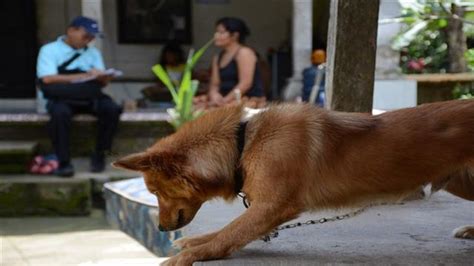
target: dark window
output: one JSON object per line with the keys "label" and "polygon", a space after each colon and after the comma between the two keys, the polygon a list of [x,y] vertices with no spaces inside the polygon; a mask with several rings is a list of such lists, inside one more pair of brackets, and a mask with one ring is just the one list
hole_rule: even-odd
{"label": "dark window", "polygon": [[119,43],[165,43],[171,41],[188,44],[192,43],[191,22],[191,0],[118,0],[118,19]]}
{"label": "dark window", "polygon": [[36,27],[36,19],[34,1],[28,0],[22,0],[8,1],[4,0],[0,2],[0,39],[0,98],[31,98],[35,96],[35,80],[36,72],[35,68],[37,52]]}

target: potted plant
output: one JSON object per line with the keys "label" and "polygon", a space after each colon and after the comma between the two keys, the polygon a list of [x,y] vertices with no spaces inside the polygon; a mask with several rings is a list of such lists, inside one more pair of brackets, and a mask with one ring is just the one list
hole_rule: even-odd
{"label": "potted plant", "polygon": [[165,69],[159,64],[153,66],[152,70],[155,74],[163,83],[167,87],[171,94],[175,107],[167,109],[167,111],[171,117],[170,122],[176,130],[185,123],[198,117],[202,112],[193,109],[193,99],[197,91],[200,82],[196,80],[192,80],[192,69],[207,49],[212,44],[213,40],[212,38],[194,54],[194,49],[190,49],[186,62],[185,69],[182,76],[179,88],[176,88],[170,79]]}

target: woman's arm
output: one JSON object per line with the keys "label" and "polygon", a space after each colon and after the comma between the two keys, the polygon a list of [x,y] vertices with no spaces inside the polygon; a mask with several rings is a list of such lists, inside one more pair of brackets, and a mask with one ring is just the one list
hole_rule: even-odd
{"label": "woman's arm", "polygon": [[210,102],[211,105],[215,105],[219,106],[223,104],[223,98],[219,91],[220,82],[219,73],[218,57],[214,56],[212,61],[211,76],[209,90],[208,94]]}
{"label": "woman's arm", "polygon": [[242,47],[238,52],[236,56],[236,60],[238,69],[239,81],[230,93],[224,98],[224,102],[228,103],[236,100],[236,95],[239,94],[242,96],[252,87],[253,81],[257,59],[255,52],[251,49],[247,47]]}

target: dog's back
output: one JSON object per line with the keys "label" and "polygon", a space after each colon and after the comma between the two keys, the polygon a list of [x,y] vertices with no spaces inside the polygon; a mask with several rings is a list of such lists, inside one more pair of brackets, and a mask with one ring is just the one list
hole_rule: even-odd
{"label": "dog's back", "polygon": [[[268,111],[258,115],[251,121],[253,129],[249,133],[249,146],[246,151],[247,158],[259,158],[267,156],[261,153],[271,154],[270,164],[280,176],[274,179],[290,179],[290,182],[300,184],[306,192],[306,204],[315,208],[345,206],[387,195],[403,196],[419,186],[431,182],[438,185],[449,180],[460,180],[455,182],[472,182],[471,168],[474,164],[474,100],[464,100],[422,105],[418,107],[389,112],[376,116],[361,114],[332,112],[306,105],[282,105],[271,107]],[[252,163],[246,162],[250,168]],[[472,185],[467,187],[474,189]]]}

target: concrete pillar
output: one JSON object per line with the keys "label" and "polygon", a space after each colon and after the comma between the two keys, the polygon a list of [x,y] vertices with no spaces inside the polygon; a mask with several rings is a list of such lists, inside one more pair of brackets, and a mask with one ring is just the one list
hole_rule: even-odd
{"label": "concrete pillar", "polygon": [[[103,17],[102,0],[82,0],[81,3],[82,15],[85,16],[92,18],[96,20],[97,20],[100,30],[103,31],[104,27],[103,20],[104,22]],[[102,50],[103,46],[103,42],[100,38],[96,38],[95,43],[94,45],[100,50]]]}
{"label": "concrete pillar", "polygon": [[286,89],[283,97],[287,100],[291,100],[302,94],[302,73],[303,69],[311,65],[310,57],[312,50],[312,20],[313,0],[293,0],[292,46],[293,68],[293,76],[289,79],[289,83]]}
{"label": "concrete pillar", "polygon": [[374,79],[378,22],[379,0],[332,0],[331,3],[328,36],[328,70],[326,82],[326,92],[327,108],[340,111],[359,112],[372,112],[372,107]]}

